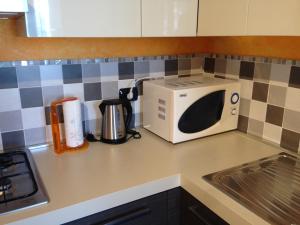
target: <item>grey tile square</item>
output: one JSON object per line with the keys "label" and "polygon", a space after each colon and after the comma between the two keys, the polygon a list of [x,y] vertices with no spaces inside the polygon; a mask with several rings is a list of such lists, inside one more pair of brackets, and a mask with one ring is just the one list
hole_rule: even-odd
{"label": "grey tile square", "polygon": [[84,100],[86,101],[101,100],[101,84],[100,82],[98,83],[85,83],[84,86]]}
{"label": "grey tile square", "polygon": [[118,82],[116,81],[114,82],[103,82],[101,83],[101,87],[102,99],[113,99],[118,98]]}
{"label": "grey tile square", "polygon": [[35,88],[26,88],[20,89],[20,93],[21,101],[22,108],[26,108],[37,107],[43,106],[42,89],[41,87],[37,87]]}
{"label": "grey tile square", "polygon": [[17,88],[12,88],[10,89],[0,89],[0,112],[3,112],[17,110],[21,109],[21,103],[19,89]]}
{"label": "grey tile square", "polygon": [[289,130],[283,129],[282,132],[281,140],[280,145],[282,147],[295,152],[298,152],[300,139],[300,134]]}
{"label": "grey tile square", "polygon": [[100,82],[101,81],[100,74],[100,64],[82,64],[82,72],[83,82],[86,83]]}
{"label": "grey tile square", "polygon": [[149,61],[138,61],[134,62],[134,78],[139,78],[148,77],[150,72],[150,66]]}
{"label": "grey tile square", "polygon": [[17,78],[16,69],[15,67],[0,67],[0,89],[14,88],[18,88]]}
{"label": "grey tile square", "polygon": [[287,93],[287,89],[288,88],[279,86],[271,85],[270,84],[269,89],[268,102],[269,104],[283,107],[285,104],[286,97]]}
{"label": "grey tile square", "polygon": [[295,111],[286,109],[284,111],[283,123],[283,127],[288,130],[290,130],[295,132],[300,133],[300,112]]}
{"label": "grey tile square", "polygon": [[22,121],[21,110],[15,110],[17,111],[1,112],[0,113],[0,132],[8,132],[12,131],[21,130],[23,129]]}
{"label": "grey tile square", "polygon": [[86,120],[85,123],[85,128],[86,132],[91,133],[95,135],[100,135],[101,131],[101,125],[102,127],[101,122],[103,122],[99,119],[95,119],[91,120]]}
{"label": "grey tile square", "polygon": [[236,60],[227,60],[226,74],[234,75],[238,76],[240,71],[240,61]]}
{"label": "grey tile square", "polygon": [[189,58],[181,58],[183,59],[179,59],[178,62],[178,74],[181,75],[190,75],[191,73],[191,59]]}
{"label": "grey tile square", "polygon": [[122,62],[118,64],[119,78],[119,80],[132,79],[134,78],[134,63],[132,62]]}
{"label": "grey tile square", "polygon": [[22,109],[22,117],[23,125],[24,129],[28,129],[35,128],[43,127],[46,125],[45,116],[44,107],[33,107],[35,108],[30,108]]}
{"label": "grey tile square", "polygon": [[292,66],[290,76],[289,83],[289,87],[300,88],[300,67]]}
{"label": "grey tile square", "polygon": [[41,84],[43,86],[54,86],[61,85],[63,84],[62,65],[44,65],[40,66]]}
{"label": "grey tile square", "polygon": [[227,60],[225,59],[219,58],[215,60],[215,73],[221,74],[225,74],[226,72],[227,64]]}
{"label": "grey tile square", "polygon": [[3,148],[2,139],[1,132],[0,134],[0,153],[3,152]]}
{"label": "grey tile square", "polygon": [[[43,108],[45,109],[45,117],[46,125],[50,125],[51,123],[50,112],[51,114],[51,108],[47,106],[48,107]],[[57,110],[59,121],[59,123],[64,123],[64,120],[63,109],[62,105],[58,105]]]}
{"label": "grey tile square", "polygon": [[241,61],[240,67],[240,71],[239,76],[241,79],[253,80],[254,74],[254,70],[255,66],[254,62]]}
{"label": "grey tile square", "polygon": [[207,73],[214,73],[215,71],[215,58],[208,58],[206,57],[204,61],[204,71]]}
{"label": "grey tile square", "polygon": [[81,64],[72,64],[70,65],[62,65],[63,76],[63,80],[64,84],[81,83],[82,83],[82,71]]}
{"label": "grey tile square", "polygon": [[254,82],[253,87],[252,99],[263,102],[267,102],[268,94],[269,85],[264,83]]}
{"label": "grey tile square", "polygon": [[204,58],[202,57],[194,57],[192,58],[191,59],[191,69],[194,70],[199,71],[203,71],[204,62]]}
{"label": "grey tile square", "polygon": [[24,133],[23,131],[15,131],[11,132],[1,133],[2,139],[3,149],[6,150],[23,147],[25,146]]}
{"label": "grey tile square", "polygon": [[264,122],[258,121],[259,120],[249,119],[248,126],[248,131],[247,131],[248,133],[253,135],[256,136],[261,137],[263,136]]}
{"label": "grey tile square", "polygon": [[101,63],[100,66],[101,82],[106,81],[117,81],[119,78],[118,62],[103,62],[105,63]]}
{"label": "grey tile square", "polygon": [[17,67],[16,69],[17,73],[18,83],[19,88],[23,88],[40,87],[41,85],[41,80],[40,71],[40,67],[38,66],[23,66],[21,67]]}
{"label": "grey tile square", "polygon": [[255,64],[254,75],[254,80],[257,81],[264,82],[268,83],[270,79],[271,69],[271,64],[267,63],[257,63]]}
{"label": "grey tile square", "polygon": [[291,68],[292,67],[288,65],[276,64],[273,63],[271,66],[271,71],[270,80],[272,81],[279,82],[283,83],[288,84],[290,76]]}
{"label": "grey tile square", "polygon": [[64,96],[63,86],[62,85],[60,86],[47,86],[42,88],[43,96],[43,100],[44,106],[50,106],[53,101],[56,100],[63,98]]}
{"label": "grey tile square", "polygon": [[178,60],[176,59],[172,59],[170,60],[165,60],[165,75],[167,76],[178,75]]}
{"label": "grey tile square", "polygon": [[24,130],[25,138],[26,147],[27,146],[35,145],[42,144],[43,144],[47,142],[46,133],[45,127],[39,127],[41,128],[36,128]]}
{"label": "grey tile square", "polygon": [[150,77],[157,77],[164,76],[165,74],[165,61],[163,60],[150,60],[149,63]]}
{"label": "grey tile square", "polygon": [[239,115],[238,124],[238,130],[242,132],[247,133],[248,127],[248,122],[249,118],[241,115]]}

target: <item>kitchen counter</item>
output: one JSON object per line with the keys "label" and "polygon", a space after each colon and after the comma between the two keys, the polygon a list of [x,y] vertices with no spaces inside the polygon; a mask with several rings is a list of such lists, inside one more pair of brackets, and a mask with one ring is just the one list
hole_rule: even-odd
{"label": "kitchen counter", "polygon": [[133,140],[121,145],[111,145],[100,143],[91,143],[87,151],[75,153],[66,153],[62,155],[55,155],[52,148],[34,150],[33,156],[46,189],[50,200],[48,204],[0,216],[0,224],[28,224],[32,225],[37,224],[49,225],[60,224],[93,214],[125,203],[176,187],[181,186],[220,216],[231,224],[258,224],[262,225],[269,224],[212,186],[202,179],[204,175],[279,153],[282,149],[262,142],[245,134],[235,131],[225,133],[174,145],[147,131],[142,129],[142,140]]}

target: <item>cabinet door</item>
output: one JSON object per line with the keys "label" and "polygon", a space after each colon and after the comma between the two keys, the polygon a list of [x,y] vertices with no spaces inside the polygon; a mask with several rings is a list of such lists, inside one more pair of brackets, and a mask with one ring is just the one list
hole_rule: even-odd
{"label": "cabinet door", "polygon": [[198,30],[198,36],[227,36],[244,35],[246,34],[246,30],[247,16],[249,0],[199,0]]}
{"label": "cabinet door", "polygon": [[300,19],[300,0],[250,0],[248,19],[247,32],[248,35],[300,35],[300,27],[299,23]]}
{"label": "cabinet door", "polygon": [[197,20],[197,14],[198,0],[142,0],[142,36],[146,37],[161,36],[196,36]]}
{"label": "cabinet door", "polygon": [[137,37],[141,36],[141,25],[140,0],[56,0],[38,0],[29,0],[30,12],[26,14],[27,30],[27,35],[33,37]]}

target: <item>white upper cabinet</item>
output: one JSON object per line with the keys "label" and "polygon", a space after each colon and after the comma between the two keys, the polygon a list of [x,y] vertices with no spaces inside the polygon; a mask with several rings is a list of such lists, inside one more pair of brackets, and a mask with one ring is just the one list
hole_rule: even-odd
{"label": "white upper cabinet", "polygon": [[247,16],[248,10],[249,0],[199,0],[198,30],[198,36],[226,36],[245,35],[246,33]]}
{"label": "white upper cabinet", "polygon": [[196,36],[197,24],[197,16],[198,0],[142,0],[142,36],[146,37],[181,36]]}
{"label": "white upper cabinet", "polygon": [[247,33],[249,35],[300,35],[300,0],[252,0],[250,1],[248,18]]}
{"label": "white upper cabinet", "polygon": [[26,15],[27,36],[34,37],[141,37],[141,0],[28,0],[30,11]]}

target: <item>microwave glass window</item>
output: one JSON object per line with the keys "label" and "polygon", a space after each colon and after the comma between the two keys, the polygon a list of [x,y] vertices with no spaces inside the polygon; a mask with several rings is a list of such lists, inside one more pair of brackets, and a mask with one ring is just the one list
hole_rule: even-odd
{"label": "microwave glass window", "polygon": [[181,132],[186,133],[194,133],[202,131],[212,126],[218,122],[221,118],[223,110],[225,97],[225,90],[221,90],[209,94],[200,98],[189,107],[182,115],[178,123],[178,127]]}

